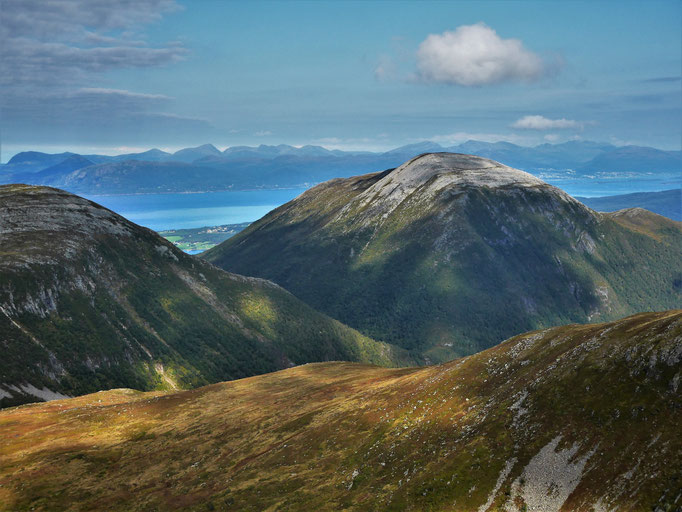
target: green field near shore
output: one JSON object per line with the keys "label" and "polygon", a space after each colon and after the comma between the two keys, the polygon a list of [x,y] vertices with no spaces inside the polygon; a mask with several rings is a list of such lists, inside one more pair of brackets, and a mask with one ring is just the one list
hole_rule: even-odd
{"label": "green field near shore", "polygon": [[216,226],[207,226],[199,228],[183,229],[178,229],[159,231],[159,234],[185,252],[191,252],[193,253],[202,252],[211,248],[232,236],[247,227],[251,223],[241,223],[239,224],[231,224]]}

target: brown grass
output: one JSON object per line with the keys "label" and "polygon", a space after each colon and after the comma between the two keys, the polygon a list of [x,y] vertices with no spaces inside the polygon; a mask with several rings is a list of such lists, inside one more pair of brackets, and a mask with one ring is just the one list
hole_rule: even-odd
{"label": "brown grass", "polygon": [[[188,391],[143,393],[116,389],[72,399],[0,410],[0,510],[454,510],[476,510],[488,497],[506,461],[515,456],[518,461],[496,496],[492,509],[520,498],[506,494],[529,460],[556,435],[562,434],[561,448],[579,442],[581,455],[598,446],[585,471],[585,476],[567,502],[572,510],[586,510],[602,496],[612,505],[648,509],[661,500],[673,500],[682,454],[678,425],[682,423],[678,396],[670,392],[670,381],[681,364],[647,366],[654,352],[661,354],[680,343],[682,311],[634,316],[617,323],[557,328],[541,333],[535,343],[523,349],[527,334],[480,354],[435,367],[416,369],[387,369],[348,363],[319,363]],[[527,414],[519,424],[510,406],[522,390],[528,390]],[[622,478],[639,461],[634,477],[639,485],[618,496],[618,487],[632,482]]]}

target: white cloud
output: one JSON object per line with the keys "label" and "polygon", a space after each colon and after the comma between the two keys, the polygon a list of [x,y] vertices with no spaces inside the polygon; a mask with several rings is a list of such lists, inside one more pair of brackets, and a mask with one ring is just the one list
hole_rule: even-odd
{"label": "white cloud", "polygon": [[472,25],[462,25],[454,31],[447,31],[441,34],[431,34],[420,44],[417,54],[418,78],[426,82],[444,83],[465,86],[477,86],[512,81],[533,81],[542,77],[546,71],[544,62],[539,56],[525,48],[519,39],[501,39],[494,30],[483,23]]}
{"label": "white cloud", "polygon": [[544,130],[567,129],[582,129],[585,123],[573,120],[563,118],[559,119],[550,119],[540,115],[527,115],[517,120],[511,125],[513,128],[529,130]]}
{"label": "white cloud", "polygon": [[269,136],[272,135],[272,132],[268,130],[262,130],[254,133],[254,136],[261,137]]}

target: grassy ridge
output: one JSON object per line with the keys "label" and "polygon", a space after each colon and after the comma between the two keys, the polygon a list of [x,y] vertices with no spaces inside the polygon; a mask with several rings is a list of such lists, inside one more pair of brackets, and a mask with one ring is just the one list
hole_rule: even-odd
{"label": "grassy ridge", "polygon": [[567,326],[521,335],[480,354],[435,367],[391,370],[346,363],[316,364],[179,393],[115,390],[63,401],[21,407],[0,412],[0,510],[389,510],[567,510],[586,511],[595,509],[674,510],[680,506],[682,443],[677,430],[682,419],[678,393],[682,310],[638,315],[608,324]]}

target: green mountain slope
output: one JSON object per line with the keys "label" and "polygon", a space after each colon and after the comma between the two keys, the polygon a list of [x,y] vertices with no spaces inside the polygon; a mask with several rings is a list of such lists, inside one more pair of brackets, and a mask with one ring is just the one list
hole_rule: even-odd
{"label": "green mountain slope", "polygon": [[150,230],[134,224],[95,203],[56,189],[20,185],[0,186],[0,396],[0,406],[55,397],[55,393],[73,395],[124,386],[143,390],[193,387],[222,380],[244,377],[311,361],[350,360],[386,365],[399,364],[405,360],[401,351],[372,340],[311,309],[283,289],[267,281],[230,274],[186,254]]}
{"label": "green mountain slope", "polygon": [[481,350],[525,330],[575,322],[610,319],[640,311],[668,309],[682,304],[682,224],[636,209],[632,215],[646,217],[647,229],[636,228],[616,214],[599,214],[559,190],[530,175],[483,158],[457,154],[441,153],[421,155],[392,171],[326,182],[299,196],[201,256],[227,270],[274,280],[311,305],[372,337],[424,353],[435,362]]}
{"label": "green mountain slope", "polygon": [[678,434],[682,416],[679,388],[682,369],[682,310],[638,315],[608,324],[565,326],[521,335],[479,354],[431,368],[391,370],[346,363],[314,364],[180,393],[138,393],[120,390],[0,411],[0,510],[221,510],[494,511],[590,512],[606,510],[673,511],[682,507],[682,437]]}

